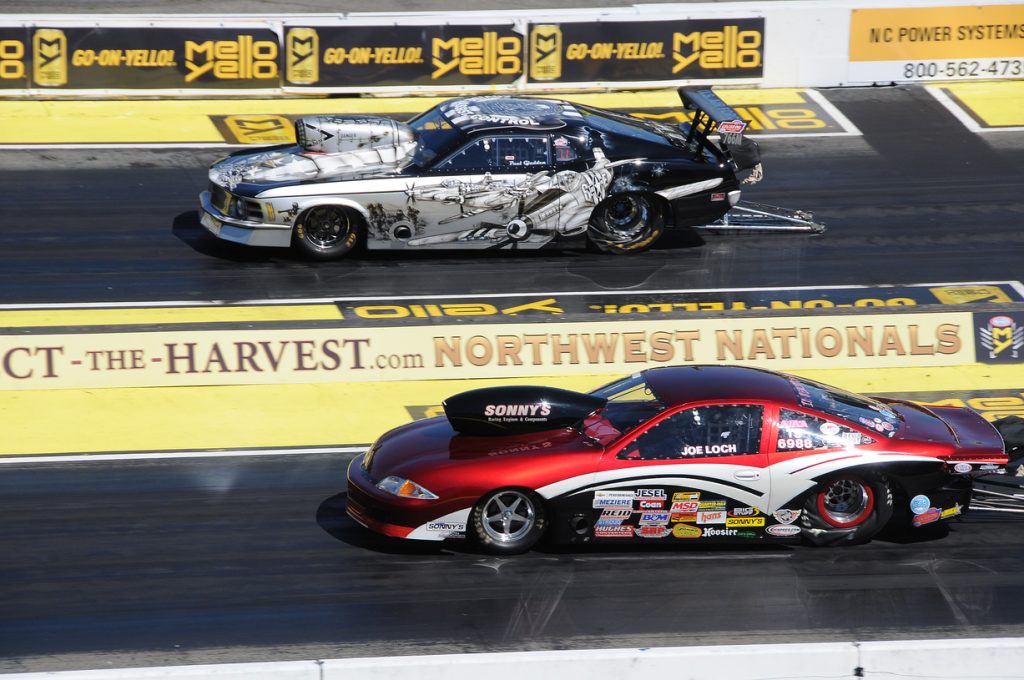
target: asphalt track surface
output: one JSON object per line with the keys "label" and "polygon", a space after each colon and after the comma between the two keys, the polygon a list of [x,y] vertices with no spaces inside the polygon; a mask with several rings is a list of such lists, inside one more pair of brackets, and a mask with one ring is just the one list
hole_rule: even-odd
{"label": "asphalt track surface", "polygon": [[7,150],[0,154],[0,185],[5,188],[0,243],[0,303],[22,303],[289,298],[595,290],[719,288],[1003,280],[1016,278],[1024,246],[1021,154],[1024,138],[1021,132],[971,133],[922,88],[831,89],[824,94],[863,132],[863,136],[763,139],[765,180],[743,193],[745,199],[814,211],[828,226],[827,234],[671,234],[642,257],[614,257],[579,250],[521,252],[494,251],[482,254],[367,252],[340,262],[311,263],[280,249],[251,249],[215,240],[198,224],[197,194],[205,188],[207,163],[224,154],[216,150]]}
{"label": "asphalt track surface", "polygon": [[[301,456],[56,464],[15,463],[0,468],[0,671],[11,671],[502,650],[1024,635],[1024,520],[975,514],[910,543],[883,539],[850,549],[677,549],[560,551],[548,549],[499,560],[458,549],[398,546],[372,538],[343,515],[345,454]],[[765,140],[766,180],[747,197],[815,211],[830,227],[826,235],[714,235],[676,239],[637,257],[606,257],[582,252],[478,255],[362,255],[341,263],[311,264],[274,251],[249,251],[217,242],[199,226],[194,207],[211,151],[5,151],[0,154],[0,185],[5,189],[0,235],[0,303],[28,303],[124,300],[189,300],[488,292],[908,283],[1018,279],[1024,250],[1023,132],[971,134],[925,92],[912,87],[825,91],[825,95],[864,133],[863,137]]]}

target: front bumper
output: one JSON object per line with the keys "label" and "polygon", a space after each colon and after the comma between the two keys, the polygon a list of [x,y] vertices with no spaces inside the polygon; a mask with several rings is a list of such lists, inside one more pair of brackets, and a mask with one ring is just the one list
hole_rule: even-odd
{"label": "front bumper", "polygon": [[203,191],[200,195],[200,223],[215,236],[221,239],[245,245],[271,247],[287,247],[291,246],[292,229],[291,225],[284,225],[242,220],[225,215],[214,206],[209,191]]}
{"label": "front bumper", "polygon": [[458,525],[443,515],[445,506],[438,506],[436,501],[399,498],[378,489],[362,465],[365,453],[355,457],[349,465],[347,473],[347,497],[346,510],[349,516],[364,527],[382,535],[399,538],[434,541],[457,537],[465,531],[465,518]]}

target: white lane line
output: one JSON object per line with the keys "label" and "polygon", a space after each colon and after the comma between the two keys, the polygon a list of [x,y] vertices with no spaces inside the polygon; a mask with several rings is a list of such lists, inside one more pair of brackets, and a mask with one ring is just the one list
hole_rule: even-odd
{"label": "white lane line", "polygon": [[987,127],[982,125],[958,102],[941,86],[935,85],[928,85],[925,89],[970,131],[978,134],[983,133],[1010,131],[1024,131],[1024,126],[1001,126]]}
{"label": "white lane line", "polygon": [[265,456],[303,455],[329,453],[361,453],[367,450],[368,446],[358,446],[307,448],[253,449],[206,451],[178,451],[135,453],[120,453],[53,455],[42,454],[26,456],[6,457],[0,455],[0,464],[29,463],[55,463],[134,460],[217,458]]}
{"label": "white lane line", "polygon": [[901,287],[914,288],[961,286],[1005,285],[1013,288],[1024,297],[1024,285],[1019,281],[998,281],[944,282],[904,284],[864,285],[857,284],[778,287],[712,288],[638,290],[619,291],[615,290],[466,294],[442,294],[391,296],[387,295],[317,298],[288,298],[225,300],[137,301],[26,304],[22,303],[0,304],[0,310],[55,309],[142,308],[267,305],[333,304],[339,302],[386,300],[390,301],[450,299],[500,299],[504,298],[603,295],[611,296],[695,293],[723,293],[848,290],[881,290]]}
{"label": "white lane line", "polygon": [[[842,133],[825,133],[833,136],[837,135],[858,136],[862,136],[862,132],[833,104],[818,91],[809,88],[805,93],[808,97],[816,103],[838,123],[846,132]],[[823,133],[818,136],[824,136]]]}
{"label": "white lane line", "polygon": [[983,128],[976,122],[971,115],[943,89],[940,86],[930,85],[925,88],[934,98],[966,127],[970,131],[977,133],[982,132]]}

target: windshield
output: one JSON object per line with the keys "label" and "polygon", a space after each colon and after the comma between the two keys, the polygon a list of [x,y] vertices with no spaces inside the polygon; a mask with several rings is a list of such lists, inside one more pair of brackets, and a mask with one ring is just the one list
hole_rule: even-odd
{"label": "windshield", "polygon": [[650,402],[659,400],[648,384],[643,374],[635,374],[624,378],[614,381],[591,392],[593,395],[606,398],[609,402],[638,401]]}
{"label": "windshield", "polygon": [[446,152],[460,142],[463,136],[461,131],[455,128],[442,113],[439,107],[435,107],[409,121],[408,125],[416,131],[418,144],[413,159],[413,164],[421,168],[429,167],[438,156]]}
{"label": "windshield", "polygon": [[598,413],[620,432],[627,432],[649,419],[665,408],[663,404],[647,383],[643,374],[637,374],[610,383],[595,390],[591,394],[608,399],[607,405]]}
{"label": "windshield", "polygon": [[800,405],[817,410],[873,430],[887,437],[893,437],[900,426],[900,416],[891,408],[879,401],[805,379],[789,376],[788,379],[795,392]]}

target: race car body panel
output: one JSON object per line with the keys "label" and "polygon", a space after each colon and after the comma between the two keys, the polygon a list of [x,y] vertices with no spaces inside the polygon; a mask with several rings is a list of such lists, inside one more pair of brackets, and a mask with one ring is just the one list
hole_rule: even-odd
{"label": "race car body panel", "polygon": [[[761,176],[757,144],[743,136],[745,122],[709,90],[683,90],[679,93],[685,105],[695,111],[694,123],[674,126],[557,100],[502,96],[462,98],[446,101],[406,124],[369,116],[313,116],[295,121],[297,144],[238,152],[215,163],[209,170],[210,187],[200,196],[201,222],[219,238],[255,245],[299,245],[322,259],[344,255],[360,237],[369,249],[534,248],[587,237],[603,249],[618,252],[650,247],[666,227],[709,224],[723,217],[739,201],[741,175]],[[709,136],[716,130],[719,135],[717,144]]]}
{"label": "race car body panel", "polygon": [[[487,526],[529,521],[559,542],[676,540],[781,540],[802,538],[821,543],[865,540],[894,520],[914,527],[961,514],[970,505],[972,477],[1007,461],[1003,443],[996,430],[969,409],[941,409],[942,418],[917,405],[873,400],[792,376],[748,368],[709,366],[653,368],[585,395],[542,387],[492,387],[456,395],[445,402],[448,415],[406,425],[382,436],[366,454],[352,461],[349,470],[350,515],[384,534],[432,540],[467,536],[502,539]],[[513,514],[518,506],[529,507],[529,519]]]}

